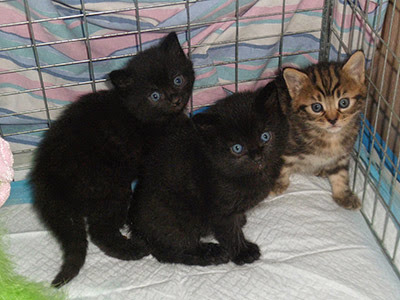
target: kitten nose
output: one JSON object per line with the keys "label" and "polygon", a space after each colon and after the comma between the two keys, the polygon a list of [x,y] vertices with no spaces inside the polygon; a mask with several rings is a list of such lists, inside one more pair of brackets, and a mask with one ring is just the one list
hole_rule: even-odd
{"label": "kitten nose", "polygon": [[327,118],[329,119],[327,119],[329,123],[333,125],[337,122],[337,118],[331,119]]}
{"label": "kitten nose", "polygon": [[176,105],[180,104],[181,100],[179,96],[171,96],[170,100],[172,104]]}
{"label": "kitten nose", "polygon": [[250,156],[253,161],[258,164],[260,164],[262,160],[262,156],[261,154],[254,151],[252,152],[254,153],[250,153]]}

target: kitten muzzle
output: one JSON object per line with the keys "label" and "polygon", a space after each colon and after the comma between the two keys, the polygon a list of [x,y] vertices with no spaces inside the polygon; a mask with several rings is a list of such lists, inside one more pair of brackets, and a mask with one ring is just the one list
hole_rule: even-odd
{"label": "kitten muzzle", "polygon": [[338,118],[331,119],[327,118],[327,120],[330,124],[335,125],[336,121],[337,123]]}
{"label": "kitten muzzle", "polygon": [[330,133],[335,133],[339,132],[342,128],[341,126],[333,125],[331,126],[330,126],[327,128],[325,129]]}
{"label": "kitten muzzle", "polygon": [[263,169],[265,166],[264,161],[261,155],[251,155],[251,158],[252,160],[256,165],[258,169]]}
{"label": "kitten muzzle", "polygon": [[182,102],[180,97],[171,97],[171,98],[170,102],[175,106],[179,106],[181,103]]}

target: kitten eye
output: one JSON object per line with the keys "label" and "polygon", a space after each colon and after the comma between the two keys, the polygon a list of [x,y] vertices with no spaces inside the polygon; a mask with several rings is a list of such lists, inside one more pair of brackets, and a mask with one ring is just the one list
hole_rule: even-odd
{"label": "kitten eye", "polygon": [[234,154],[240,154],[243,150],[243,146],[239,144],[236,144],[232,146],[231,149]]}
{"label": "kitten eye", "polygon": [[313,103],[311,106],[312,110],[317,113],[323,111],[323,106],[319,103]]}
{"label": "kitten eye", "polygon": [[153,92],[150,96],[151,100],[155,101],[156,103],[159,99],[160,101],[161,95],[160,93],[155,91],[156,92]]}
{"label": "kitten eye", "polygon": [[261,139],[264,143],[268,142],[271,138],[271,133],[269,132],[265,132],[261,134]]}
{"label": "kitten eye", "polygon": [[183,83],[183,78],[182,76],[178,76],[173,79],[175,80],[173,80],[175,85],[178,86],[182,85]]}
{"label": "kitten eye", "polygon": [[347,108],[349,106],[350,102],[351,101],[347,98],[343,98],[339,100],[339,107],[342,108]]}

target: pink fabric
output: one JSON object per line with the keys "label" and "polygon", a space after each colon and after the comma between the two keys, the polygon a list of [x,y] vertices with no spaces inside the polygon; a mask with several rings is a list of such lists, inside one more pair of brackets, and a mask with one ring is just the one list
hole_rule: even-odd
{"label": "pink fabric", "polygon": [[7,141],[6,141],[0,137],[0,206],[2,206],[9,197],[11,188],[10,183],[13,179],[14,171],[12,167],[14,162],[12,153],[9,145]]}

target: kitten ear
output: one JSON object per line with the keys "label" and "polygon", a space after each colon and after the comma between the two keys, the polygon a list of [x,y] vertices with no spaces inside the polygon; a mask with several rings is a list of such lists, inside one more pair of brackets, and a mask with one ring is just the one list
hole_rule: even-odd
{"label": "kitten ear", "polygon": [[222,87],[223,91],[225,92],[226,96],[229,96],[234,94],[234,92],[224,87]]}
{"label": "kitten ear", "polygon": [[255,110],[258,112],[265,113],[265,108],[266,104],[272,96],[274,94],[276,86],[275,85],[274,81],[270,81],[272,82],[267,83],[264,87],[259,90],[256,96],[254,104]]}
{"label": "kitten ear", "polygon": [[298,70],[291,68],[287,68],[283,70],[283,76],[287,86],[290,95],[292,99],[295,99],[300,93],[303,88],[304,87],[311,84],[310,80],[306,74]]}
{"label": "kitten ear", "polygon": [[364,54],[362,50],[359,50],[354,53],[343,66],[342,69],[345,72],[353,79],[357,82],[364,84],[365,78],[365,58]]}
{"label": "kitten ear", "polygon": [[288,111],[289,103],[283,96],[280,92],[275,80],[270,82],[263,88],[259,92],[256,97],[255,102],[255,107],[256,111],[263,113],[267,113],[266,111],[266,107],[270,108],[275,106],[278,110],[278,111],[286,115]]}
{"label": "kitten ear", "polygon": [[108,77],[109,77],[113,86],[119,88],[123,88],[127,86],[131,83],[132,79],[131,77],[125,69],[118,69],[120,70],[115,70],[110,73],[109,73]]}
{"label": "kitten ear", "polygon": [[160,45],[160,47],[163,51],[176,55],[178,55],[186,57],[175,32],[171,32],[164,38]]}

